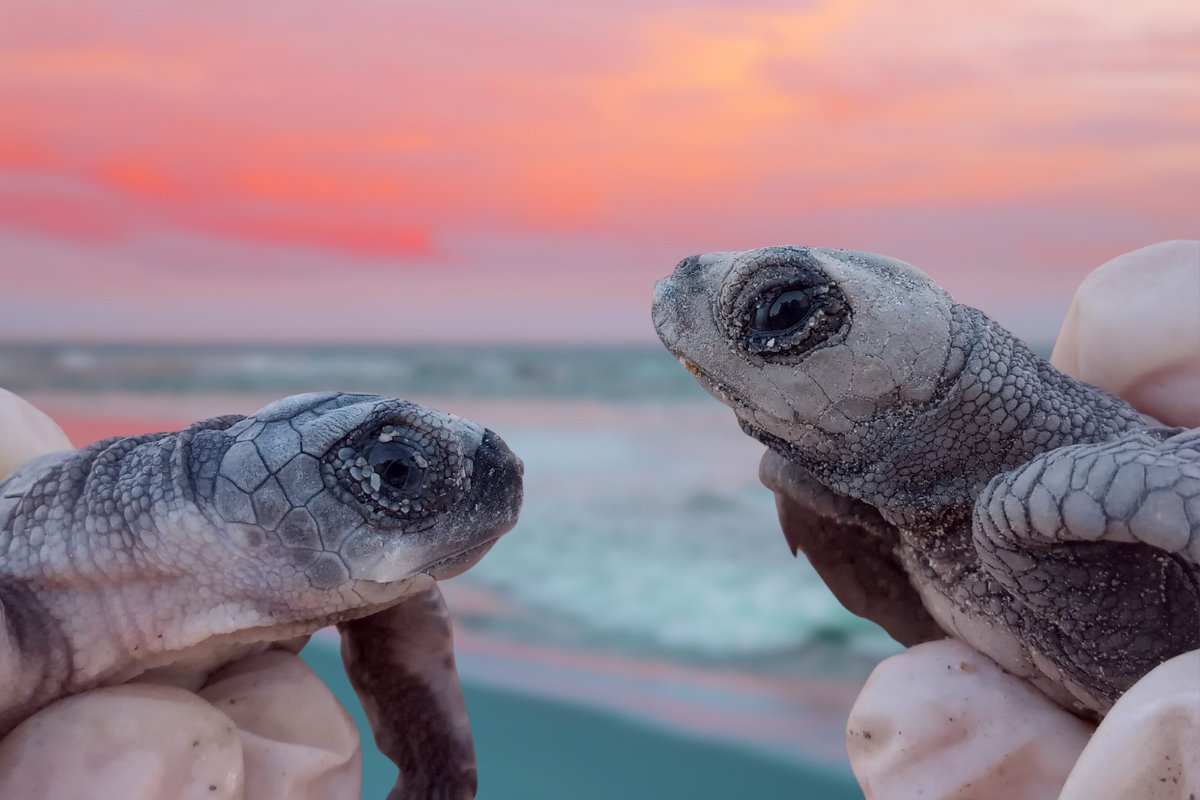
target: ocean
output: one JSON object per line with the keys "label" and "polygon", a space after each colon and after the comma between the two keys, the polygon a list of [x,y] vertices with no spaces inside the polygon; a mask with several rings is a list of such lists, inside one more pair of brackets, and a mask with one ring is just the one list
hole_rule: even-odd
{"label": "ocean", "polygon": [[741,433],[732,414],[702,391],[669,354],[657,346],[313,345],[7,344],[0,344],[0,385],[41,404],[119,416],[185,420],[220,413],[247,412],[278,396],[316,390],[368,391],[405,397],[476,419],[501,433],[526,464],[526,501],[520,525],[459,581],[502,599],[509,613],[466,612],[465,624],[514,639],[772,671],[796,668],[860,672],[898,647],[878,628],[844,611],[801,557],[793,559],[778,529],[772,496],[755,477],[761,446]]}

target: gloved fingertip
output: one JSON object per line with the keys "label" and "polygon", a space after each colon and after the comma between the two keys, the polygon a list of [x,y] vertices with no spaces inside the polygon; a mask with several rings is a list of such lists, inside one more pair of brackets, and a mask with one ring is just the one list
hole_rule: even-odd
{"label": "gloved fingertip", "polygon": [[39,456],[49,453],[72,449],[71,443],[59,425],[43,412],[22,398],[4,389],[0,389],[0,481],[6,477],[20,465]]}
{"label": "gloved fingertip", "polygon": [[1059,800],[1132,800],[1136,798],[1153,798],[1157,800],[1181,800],[1200,798],[1200,649],[1177,656],[1148,673],[1115,703],[1072,770]]}
{"label": "gloved fingertip", "polygon": [[1062,710],[1029,685],[1007,673],[983,655],[959,641],[950,639],[922,644],[882,662],[872,674],[851,711],[847,728],[847,750],[855,775],[868,798],[944,800],[969,797],[975,800],[1040,800],[1055,797],[1090,733],[1089,726]]}
{"label": "gloved fingertip", "polygon": [[23,798],[111,800],[243,800],[242,747],[233,721],[191,693],[169,686],[139,684],[104,688],[60,700],[29,718],[0,742],[0,798]]}
{"label": "gloved fingertip", "polygon": [[356,725],[328,688],[304,661],[291,652],[273,650],[238,661],[214,674],[198,694],[231,717],[239,727],[244,755],[247,798],[287,797],[291,800],[334,800],[361,795],[361,755]]}

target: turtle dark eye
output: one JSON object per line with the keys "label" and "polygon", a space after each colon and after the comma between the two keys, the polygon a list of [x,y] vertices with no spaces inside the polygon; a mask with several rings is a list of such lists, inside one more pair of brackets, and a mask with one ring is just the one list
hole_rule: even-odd
{"label": "turtle dark eye", "polygon": [[765,333],[781,333],[789,331],[797,327],[807,319],[814,307],[811,297],[806,291],[794,289],[783,292],[770,301],[759,305],[755,312],[754,326],[757,331]]}
{"label": "turtle dark eye", "polygon": [[420,487],[424,476],[424,470],[417,465],[414,452],[408,445],[397,442],[381,442],[372,447],[367,457],[368,463],[381,480],[396,489],[404,491],[412,491]]}
{"label": "turtle dark eye", "polygon": [[732,344],[750,356],[780,363],[797,363],[814,350],[841,340],[849,329],[852,310],[837,281],[825,271],[825,259],[804,248],[768,248],[735,257],[734,266],[725,277],[713,306],[713,312],[722,331]]}
{"label": "turtle dark eye", "polygon": [[409,466],[400,461],[385,461],[378,465],[378,471],[383,481],[397,487],[404,488],[411,474]]}

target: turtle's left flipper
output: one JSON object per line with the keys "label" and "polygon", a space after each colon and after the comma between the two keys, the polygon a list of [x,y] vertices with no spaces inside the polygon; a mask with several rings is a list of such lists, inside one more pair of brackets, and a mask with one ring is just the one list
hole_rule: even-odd
{"label": "turtle's left flipper", "polygon": [[1173,555],[1193,569],[1200,564],[1200,429],[1184,430],[1159,428],[1128,433],[1110,442],[1069,446],[1045,452],[1018,468],[993,479],[978,498],[974,511],[974,540],[984,559],[994,561],[1003,553],[1060,544],[1107,542],[1147,545],[1165,555]]}
{"label": "turtle's left flipper", "polygon": [[426,590],[403,600],[400,604],[365,618],[340,624],[343,658],[351,681],[366,711],[379,749],[400,767],[400,777],[388,800],[469,800],[476,796],[477,778],[473,740],[455,664],[450,617],[436,583]]}
{"label": "turtle's left flipper", "polygon": [[983,567],[1027,608],[1027,636],[1067,675],[1078,672],[1080,685],[1088,682],[1083,675],[1104,675],[1103,680],[1091,680],[1092,688],[1110,703],[1141,676],[1170,656],[1200,646],[1200,430],[1151,429],[1130,433],[1106,443],[1077,445],[1048,451],[1016,469],[993,479],[979,496],[974,509],[973,541]]}

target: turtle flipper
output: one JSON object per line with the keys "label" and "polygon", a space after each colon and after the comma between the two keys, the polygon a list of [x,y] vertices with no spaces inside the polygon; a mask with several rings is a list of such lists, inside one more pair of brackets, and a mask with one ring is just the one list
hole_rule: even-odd
{"label": "turtle flipper", "polygon": [[1177,432],[1173,429],[1154,429],[1127,434],[1111,442],[1070,446],[1044,453],[1017,469],[994,478],[977,501],[975,511],[976,537],[1001,541],[1015,537],[1030,543],[1079,542],[1119,542],[1144,544],[1174,555],[1194,566],[1200,564],[1200,429]]}
{"label": "turtle flipper", "polygon": [[760,480],[775,493],[781,527],[793,554],[802,551],[818,574],[837,598],[850,612],[875,622],[899,643],[909,646],[946,636],[927,611],[895,553],[900,537],[898,531],[883,519],[877,509],[865,503],[835,492],[817,481],[803,468],[769,449],[760,462]]}
{"label": "turtle flipper", "polygon": [[982,565],[1028,612],[1019,622],[1041,656],[1051,661],[1076,688],[1107,706],[1147,671],[1173,656],[1200,646],[1200,432],[1157,429],[1127,434],[1110,442],[1066,447],[1044,453],[1016,469],[995,477],[980,495],[974,508],[972,537]]}
{"label": "turtle flipper", "polygon": [[476,796],[477,778],[473,740],[455,664],[449,614],[436,583],[426,590],[404,599],[400,604],[362,619],[339,624],[342,637],[342,653],[350,680],[363,704],[380,750],[399,766],[400,776],[388,800],[469,800]]}

